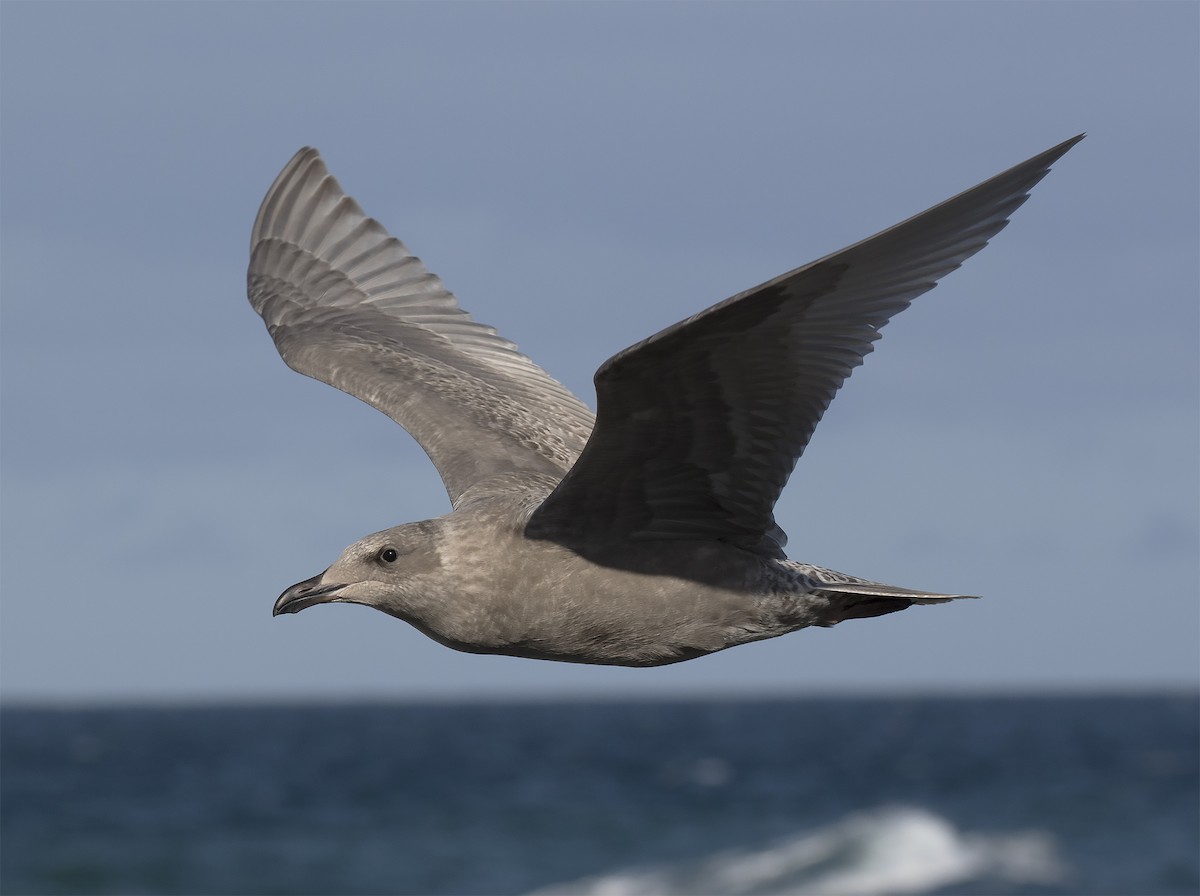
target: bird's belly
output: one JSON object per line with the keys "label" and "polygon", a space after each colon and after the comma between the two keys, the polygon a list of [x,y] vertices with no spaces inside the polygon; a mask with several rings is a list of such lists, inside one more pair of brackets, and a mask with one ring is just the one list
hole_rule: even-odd
{"label": "bird's belly", "polygon": [[[641,573],[633,553],[624,554],[621,566],[595,562],[558,546],[525,542],[513,552],[528,561],[509,564],[504,576],[490,575],[483,569],[472,579],[471,598],[460,597],[453,604],[475,608],[456,630],[427,631],[433,638],[459,650],[582,663],[634,666],[653,666],[677,662],[776,634],[753,589],[735,586],[735,578],[708,575],[709,581],[700,581],[694,570],[681,563],[679,575]],[[655,552],[657,565],[661,571],[661,544]]]}

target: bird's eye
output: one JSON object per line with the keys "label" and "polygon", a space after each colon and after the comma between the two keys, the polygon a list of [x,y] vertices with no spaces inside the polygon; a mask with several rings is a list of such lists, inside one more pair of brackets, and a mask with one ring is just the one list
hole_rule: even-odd
{"label": "bird's eye", "polygon": [[387,547],[380,551],[379,558],[382,562],[390,564],[395,562],[399,556],[398,552],[395,548]]}

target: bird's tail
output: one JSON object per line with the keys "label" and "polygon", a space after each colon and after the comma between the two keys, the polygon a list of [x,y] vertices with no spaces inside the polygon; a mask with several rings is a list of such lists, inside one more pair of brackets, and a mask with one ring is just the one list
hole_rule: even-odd
{"label": "bird's tail", "polygon": [[915,604],[920,605],[939,604],[961,599],[977,599],[974,595],[946,594],[921,591],[864,581],[822,583],[818,590],[829,599],[829,612],[823,625],[834,625],[847,619],[869,618],[903,610]]}

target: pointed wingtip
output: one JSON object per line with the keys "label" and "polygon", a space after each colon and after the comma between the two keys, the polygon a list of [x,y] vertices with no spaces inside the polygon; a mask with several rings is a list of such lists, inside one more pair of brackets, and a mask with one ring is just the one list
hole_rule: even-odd
{"label": "pointed wingtip", "polygon": [[251,231],[250,250],[252,255],[257,244],[271,228],[271,223],[282,194],[288,192],[300,181],[318,181],[330,176],[320,154],[314,147],[305,146],[295,153],[276,177],[267,191],[261,203]]}
{"label": "pointed wingtip", "polygon": [[1075,136],[1066,140],[1035,157],[1032,161],[1040,162],[1044,166],[1048,166],[1063,156],[1072,148],[1087,136],[1086,132],[1081,132]]}

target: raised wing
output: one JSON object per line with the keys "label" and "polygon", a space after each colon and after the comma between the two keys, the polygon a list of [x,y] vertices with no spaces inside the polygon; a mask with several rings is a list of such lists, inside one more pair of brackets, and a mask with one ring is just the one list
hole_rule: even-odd
{"label": "raised wing", "polygon": [[562,477],[585,445],[595,418],[583,403],[492,329],[471,319],[437,277],[342,191],[314,148],[304,148],[293,157],[266,194],[252,232],[248,287],[250,302],[263,319],[283,360],[294,369],[338,388],[378,408],[410,432],[433,461],[454,503],[475,482],[503,472],[537,472]]}
{"label": "raised wing", "polygon": [[613,356],[596,373],[598,416],[595,429],[576,465],[532,517],[528,534],[570,544],[597,545],[632,540],[689,539],[720,540],[769,557],[782,557],[786,539],[773,520],[772,508],[829,402],[891,318],[982,247],[1001,229],[1054,162],[1082,138],[1082,134],[886,231],[726,300]]}

